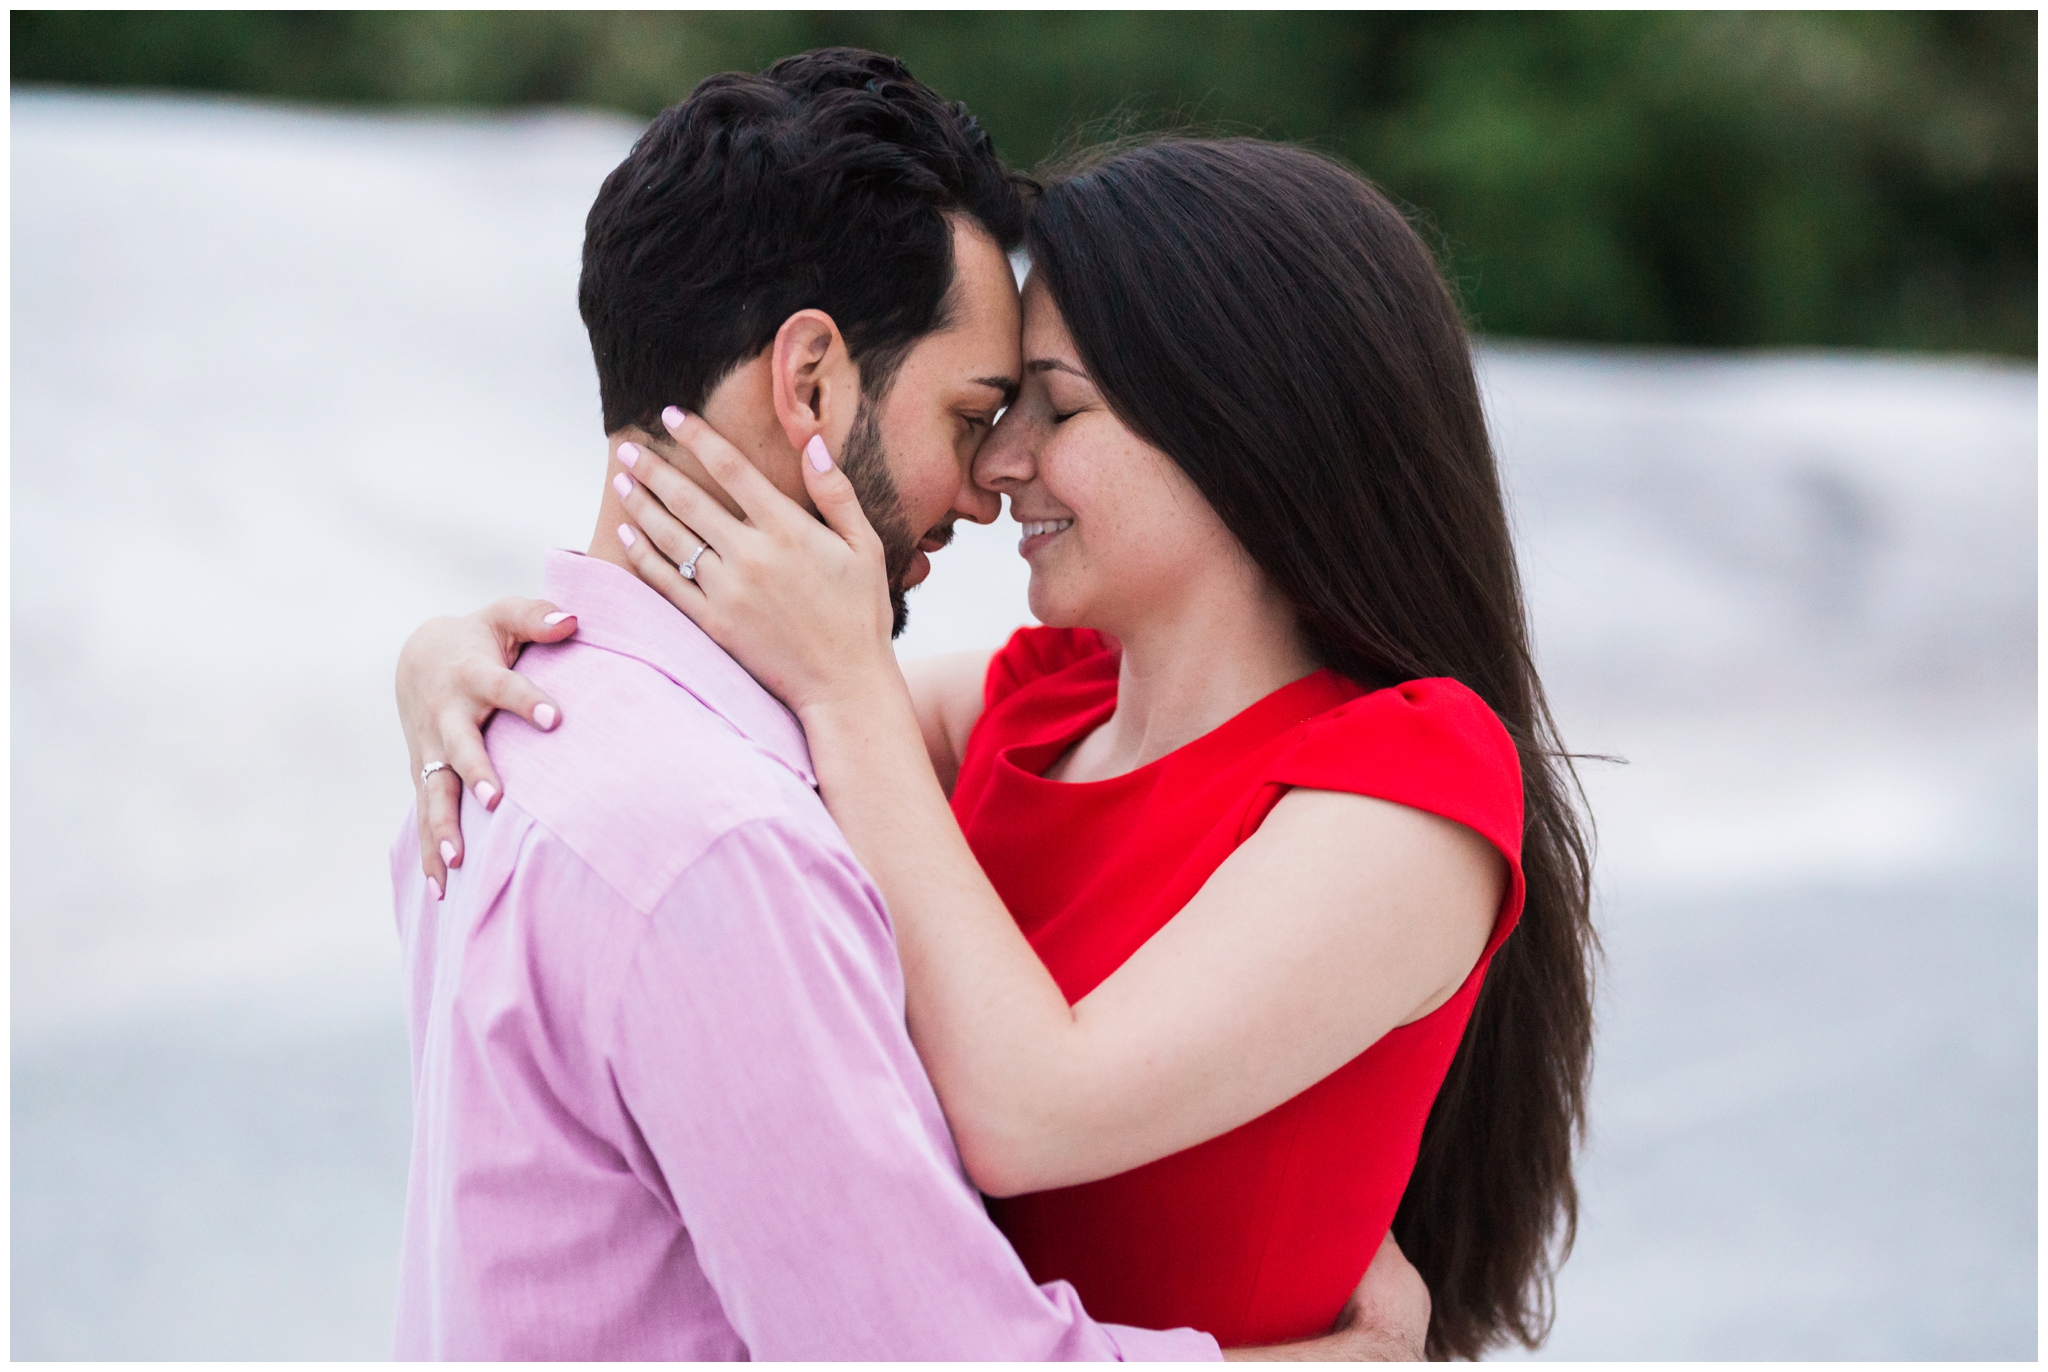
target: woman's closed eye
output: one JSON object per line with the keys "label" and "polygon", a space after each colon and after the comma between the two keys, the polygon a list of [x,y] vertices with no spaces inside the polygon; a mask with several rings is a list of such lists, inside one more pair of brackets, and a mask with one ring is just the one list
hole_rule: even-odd
{"label": "woman's closed eye", "polygon": [[1055,425],[1061,424],[1079,414],[1096,408],[1098,402],[1092,394],[1085,395],[1075,393],[1085,388],[1069,385],[1059,385],[1048,389],[1052,391],[1067,391],[1065,395],[1048,393],[1045,397],[1044,404],[1051,423]]}
{"label": "woman's closed eye", "polygon": [[1044,399],[1042,411],[1052,425],[1056,426],[1063,423],[1089,408],[1085,403],[1071,403],[1063,408],[1049,396]]}

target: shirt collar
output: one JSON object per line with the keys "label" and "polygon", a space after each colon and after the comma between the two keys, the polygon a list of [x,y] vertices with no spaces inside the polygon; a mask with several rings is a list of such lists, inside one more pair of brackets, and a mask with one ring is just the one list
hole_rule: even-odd
{"label": "shirt collar", "polygon": [[679,610],[629,572],[604,560],[556,548],[545,555],[543,597],[577,616],[576,642],[633,658],[656,669],[815,790],[817,784],[804,734],[795,716]]}

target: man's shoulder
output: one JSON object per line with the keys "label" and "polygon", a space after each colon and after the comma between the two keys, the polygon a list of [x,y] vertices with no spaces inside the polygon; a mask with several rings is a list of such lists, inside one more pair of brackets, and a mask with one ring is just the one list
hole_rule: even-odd
{"label": "man's shoulder", "polygon": [[523,657],[519,667],[561,706],[561,723],[545,734],[516,716],[501,713],[486,731],[486,744],[507,793],[559,843],[641,910],[650,909],[677,877],[730,832],[765,823],[796,843],[840,850],[844,842],[811,787],[772,753],[754,743],[690,692],[644,661],[571,642]]}

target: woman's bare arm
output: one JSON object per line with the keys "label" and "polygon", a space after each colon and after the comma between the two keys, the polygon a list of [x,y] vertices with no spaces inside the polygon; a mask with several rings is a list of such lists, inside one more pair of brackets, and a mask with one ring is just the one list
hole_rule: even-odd
{"label": "woman's bare arm", "polygon": [[950,797],[955,784],[968,737],[983,710],[984,684],[993,652],[987,649],[912,660],[902,664],[902,671],[930,763],[943,792]]}

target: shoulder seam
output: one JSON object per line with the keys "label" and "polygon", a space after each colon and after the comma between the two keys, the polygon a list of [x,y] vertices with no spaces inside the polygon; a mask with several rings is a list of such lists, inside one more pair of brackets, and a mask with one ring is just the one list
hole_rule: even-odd
{"label": "shoulder seam", "polygon": [[[811,850],[827,851],[778,816],[757,814],[723,829],[688,862],[682,865],[653,900],[656,905],[665,902],[710,853],[742,834],[759,829],[778,829],[784,838]],[[619,980],[630,977],[638,966],[653,928],[652,910],[642,910],[627,900],[626,905],[640,916],[639,926],[632,933],[626,957],[621,960],[617,974]],[[609,1062],[619,1030],[618,1019],[625,1003],[616,983],[605,989],[609,1005],[604,1022],[605,1039],[601,1047],[601,1055]],[[894,929],[885,904],[877,899],[877,909],[893,942]],[[848,847],[844,853],[864,879],[872,882]]]}

